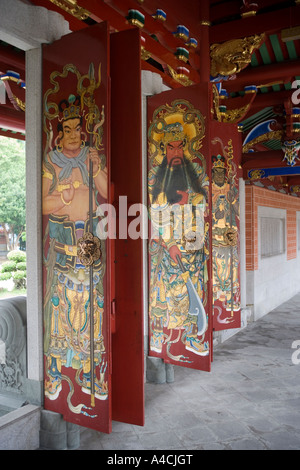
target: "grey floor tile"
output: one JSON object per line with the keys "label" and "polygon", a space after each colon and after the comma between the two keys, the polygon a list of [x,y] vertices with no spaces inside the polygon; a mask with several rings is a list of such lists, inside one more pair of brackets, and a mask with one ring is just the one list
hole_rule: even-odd
{"label": "grey floor tile", "polygon": [[300,294],[261,319],[248,325],[248,327],[215,348],[211,373],[203,372],[178,366],[174,366],[175,382],[166,384],[145,383],[145,414],[146,422],[144,427],[114,422],[112,434],[108,435],[82,428],[80,449],[139,450],[176,450],[261,450],[268,449],[289,450],[300,449],[300,365],[292,364],[291,356],[294,351],[291,347],[293,341],[300,338]]}
{"label": "grey floor tile", "polygon": [[229,445],[230,449],[233,450],[266,450],[267,448],[265,444],[261,441],[259,439],[253,438],[243,438],[245,439],[240,439],[232,441]]}
{"label": "grey floor tile", "polygon": [[262,440],[265,444],[269,450],[300,450],[300,434],[296,434],[293,432],[282,430],[282,431],[271,433],[265,434],[262,436]]}
{"label": "grey floor tile", "polygon": [[207,425],[203,424],[199,424],[198,426],[192,427],[182,427],[178,426],[174,431],[176,435],[184,445],[192,447],[193,449],[197,445],[201,445],[205,443],[217,442],[217,436],[213,432]]}
{"label": "grey floor tile", "polygon": [[221,426],[220,423],[211,423],[208,425],[209,427],[217,437],[217,441],[230,441],[242,437],[246,437],[252,434],[250,429],[246,425],[242,424],[239,420],[231,420],[229,421],[223,421]]}
{"label": "grey floor tile", "polygon": [[139,436],[139,440],[144,449],[155,449],[159,450],[170,449],[175,449],[180,446],[184,445],[184,441],[183,443],[176,434],[174,430],[170,430],[168,433],[164,432],[160,432],[144,433]]}

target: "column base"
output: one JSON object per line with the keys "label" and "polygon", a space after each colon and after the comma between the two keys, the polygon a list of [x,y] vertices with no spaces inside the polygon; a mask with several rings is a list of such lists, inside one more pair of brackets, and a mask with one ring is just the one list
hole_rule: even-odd
{"label": "column base", "polygon": [[161,358],[146,356],[146,378],[147,382],[160,384],[165,383],[170,383],[174,382],[174,367],[172,364],[166,363]]}
{"label": "column base", "polygon": [[64,421],[63,417],[58,413],[46,410],[42,410],[41,415],[40,438],[40,449],[47,450],[60,450],[77,449],[80,445],[80,426]]}

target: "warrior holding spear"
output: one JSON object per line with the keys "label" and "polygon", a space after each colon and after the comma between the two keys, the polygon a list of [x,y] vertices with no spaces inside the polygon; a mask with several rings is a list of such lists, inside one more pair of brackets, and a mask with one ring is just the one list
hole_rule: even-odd
{"label": "warrior holding spear", "polygon": [[[96,192],[106,201],[107,195],[107,172],[104,155],[100,155],[101,145],[101,127],[104,121],[104,111],[101,117],[94,100],[93,93],[100,84],[100,69],[98,84],[95,80],[93,63],[88,74],[78,79],[77,96],[71,94],[68,99],[60,102],[59,107],[60,113],[56,145],[48,154],[48,160],[43,169],[43,214],[49,216],[47,236],[49,235],[50,245],[46,263],[48,287],[45,298],[45,352],[47,357],[48,375],[45,386],[46,396],[54,401],[61,391],[62,365],[76,370],[76,381],[81,387],[82,391],[91,395],[91,405],[94,406],[94,398],[107,399],[107,383],[103,381],[105,366],[105,347],[102,333],[104,297],[102,281],[105,269],[105,263],[100,257],[101,249],[99,240],[93,237],[98,221],[96,214]],[[89,144],[84,140],[83,125],[84,105],[89,109],[86,117],[86,130],[91,136]],[[94,376],[94,363],[101,365],[101,381]],[[83,85],[84,79],[88,79],[89,84],[85,89]]]}

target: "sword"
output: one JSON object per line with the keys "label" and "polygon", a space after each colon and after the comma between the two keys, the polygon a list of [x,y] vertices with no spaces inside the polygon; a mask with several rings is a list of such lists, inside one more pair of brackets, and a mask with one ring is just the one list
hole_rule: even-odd
{"label": "sword", "polygon": [[188,271],[184,267],[184,266],[179,256],[180,255],[176,255],[177,261],[181,270],[183,273],[188,293],[189,299],[189,309],[188,314],[192,316],[197,316],[197,324],[198,330],[197,335],[199,336],[203,335],[207,328],[207,320],[206,313],[201,300],[190,278]]}

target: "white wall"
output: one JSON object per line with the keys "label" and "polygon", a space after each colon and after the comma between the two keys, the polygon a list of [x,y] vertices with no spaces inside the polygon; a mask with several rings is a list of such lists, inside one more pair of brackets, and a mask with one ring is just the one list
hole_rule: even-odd
{"label": "white wall", "polygon": [[[252,306],[253,314],[253,319],[256,320],[268,313],[275,308],[299,292],[300,288],[300,253],[297,249],[297,259],[287,260],[287,245],[286,240],[284,253],[266,258],[261,257],[261,218],[266,217],[285,218],[286,222],[286,210],[267,207],[258,206],[258,269],[253,271],[247,271],[246,275],[247,285],[247,304]],[[285,230],[285,238],[286,236],[286,228]]]}

